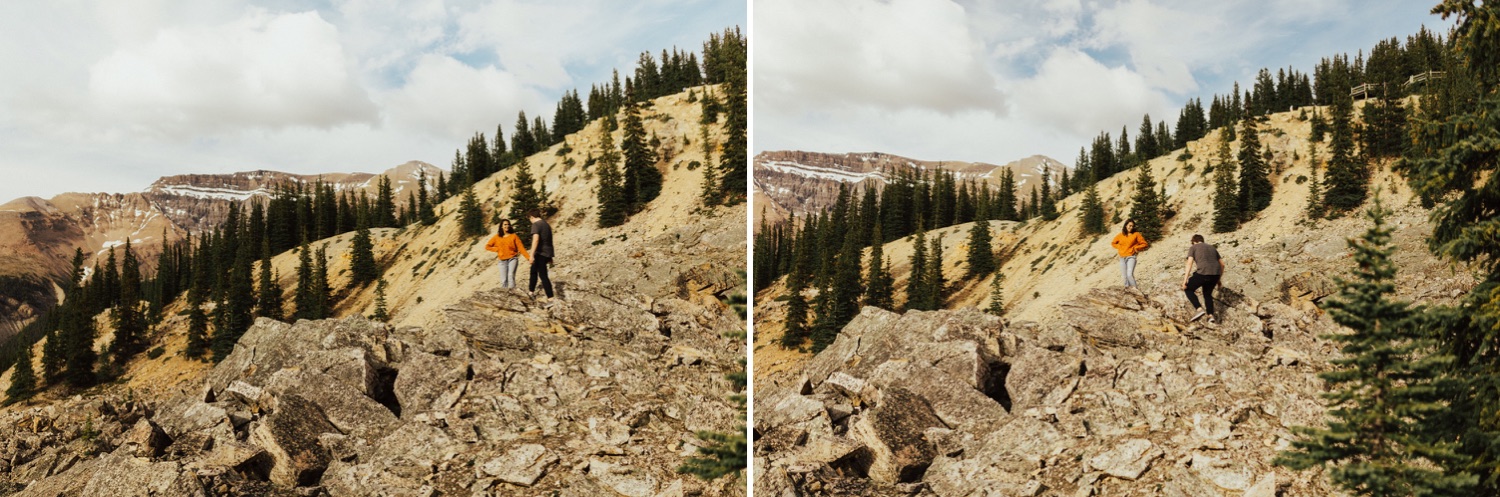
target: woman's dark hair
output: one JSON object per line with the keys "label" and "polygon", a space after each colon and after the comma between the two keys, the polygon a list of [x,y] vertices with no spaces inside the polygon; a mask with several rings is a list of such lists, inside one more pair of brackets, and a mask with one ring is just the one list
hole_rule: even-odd
{"label": "woman's dark hair", "polygon": [[[502,236],[506,234],[505,227],[512,224],[509,219],[503,219],[497,227],[497,234]],[[513,232],[513,226],[512,229]]]}
{"label": "woman's dark hair", "polygon": [[1128,234],[1134,231],[1132,228],[1136,221],[1132,218],[1126,220],[1122,226],[1121,230],[1122,234]]}

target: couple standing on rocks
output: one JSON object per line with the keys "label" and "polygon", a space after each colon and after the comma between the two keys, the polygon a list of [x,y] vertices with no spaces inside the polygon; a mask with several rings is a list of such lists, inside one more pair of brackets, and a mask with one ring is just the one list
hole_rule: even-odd
{"label": "couple standing on rocks", "polygon": [[[1184,272],[1183,289],[1195,312],[1189,321],[1195,321],[1207,315],[1209,324],[1217,322],[1212,291],[1218,286],[1225,266],[1215,246],[1204,242],[1202,235],[1193,234],[1187,255]],[[1133,273],[1136,265],[1137,253],[1149,246],[1143,235],[1136,231],[1134,219],[1125,222],[1120,233],[1115,236],[1111,244],[1119,254],[1125,287],[1139,290]],[[1206,310],[1200,305],[1196,292],[1201,289]]]}
{"label": "couple standing on rocks", "polygon": [[510,220],[502,220],[495,235],[490,238],[485,246],[486,251],[496,252],[499,262],[503,288],[515,288],[514,275],[519,263],[518,256],[525,257],[530,263],[530,282],[528,291],[534,293],[539,280],[548,299],[553,298],[554,294],[548,273],[548,265],[552,262],[554,255],[552,231],[549,224],[541,218],[540,209],[531,209],[527,214],[531,224],[532,241],[530,251],[523,245]]}

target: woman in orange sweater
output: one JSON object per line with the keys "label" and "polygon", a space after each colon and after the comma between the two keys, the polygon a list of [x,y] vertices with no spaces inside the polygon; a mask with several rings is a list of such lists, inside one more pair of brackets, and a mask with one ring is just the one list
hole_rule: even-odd
{"label": "woman in orange sweater", "polygon": [[1145,239],[1135,228],[1136,224],[1133,219],[1129,219],[1123,224],[1121,232],[1114,237],[1112,245],[1117,251],[1120,257],[1125,288],[1138,288],[1133,274],[1136,264],[1136,254],[1141,250],[1147,248],[1149,244]]}
{"label": "woman in orange sweater", "polygon": [[496,234],[489,239],[485,247],[488,251],[496,252],[499,260],[502,279],[502,288],[515,288],[514,274],[519,264],[517,253],[530,261],[532,257],[526,250],[519,237],[514,231],[510,220],[502,220]]}

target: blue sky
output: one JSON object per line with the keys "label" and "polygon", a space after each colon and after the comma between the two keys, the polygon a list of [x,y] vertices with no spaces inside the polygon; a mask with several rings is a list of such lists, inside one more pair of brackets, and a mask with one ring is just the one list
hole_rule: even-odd
{"label": "blue sky", "polygon": [[1186,99],[1228,93],[1235,80],[1247,86],[1260,68],[1294,67],[1309,74],[1319,58],[1370,49],[1379,39],[1411,35],[1424,25],[1444,35],[1452,23],[1428,14],[1433,2],[1386,0],[1365,1],[1243,0],[1204,2],[1185,0],[1082,1],[1078,0],[757,0],[753,5],[754,151],[797,149],[834,153],[878,151],[931,160],[957,160],[1002,163],[1040,153],[1071,164],[1080,146],[1105,129],[1116,135],[1123,124],[1134,134],[1144,113],[1172,124]]}
{"label": "blue sky", "polygon": [[641,52],[676,47],[697,52],[708,35],[733,26],[746,27],[745,2],[711,0],[575,1],[471,0],[190,1],[182,0],[94,0],[84,2],[0,2],[0,66],[8,69],[0,84],[0,175],[20,180],[0,183],[0,203],[23,196],[49,197],[65,191],[138,191],[162,175],[272,169],[298,173],[380,171],[414,159],[446,167],[454,152],[477,130],[491,137],[497,124],[509,133],[519,111],[550,118],[560,93],[577,87],[585,98],[591,84],[607,80],[613,68],[628,74]]}

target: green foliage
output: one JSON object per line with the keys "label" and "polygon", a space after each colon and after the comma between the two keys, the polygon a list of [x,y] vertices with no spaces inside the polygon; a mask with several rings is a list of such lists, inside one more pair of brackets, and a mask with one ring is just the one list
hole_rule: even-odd
{"label": "green foliage", "polygon": [[110,351],[116,363],[122,364],[141,349],[143,344],[147,325],[140,304],[141,276],[138,263],[131,246],[131,241],[127,239],[124,247],[119,286],[120,292],[117,304],[113,312],[115,335]]}
{"label": "green foliage", "polygon": [[513,227],[518,235],[524,240],[529,238],[531,223],[527,214],[530,209],[541,209],[546,201],[545,196],[536,189],[536,179],[532,176],[528,162],[523,157],[516,166],[517,170],[513,180],[513,185],[511,199],[511,206],[508,214],[513,222]]}
{"label": "green foliage", "polygon": [[459,207],[461,232],[464,236],[471,237],[481,236],[487,233],[482,209],[471,186],[464,189]]}
{"label": "green foliage", "polygon": [[925,280],[927,273],[927,247],[925,230],[918,230],[914,237],[912,254],[910,260],[910,274],[907,284],[905,310],[927,310],[926,303],[930,298],[925,293],[928,289]]}
{"label": "green foliage", "polygon": [[993,240],[990,229],[990,221],[982,218],[975,221],[969,231],[967,261],[966,278],[974,278],[993,273],[996,267],[996,261],[992,245]]}
{"label": "green foliage", "polygon": [[1102,203],[1098,193],[1097,182],[1089,181],[1080,211],[1082,219],[1082,229],[1086,235],[1099,235],[1107,232],[1104,220],[1105,215]]}
{"label": "green foliage", "polygon": [[[265,250],[260,265],[257,301],[257,315],[277,320],[283,320],[283,305],[282,288],[276,283],[278,280],[274,272],[269,250]],[[193,304],[195,309],[202,302],[198,304]]]}
{"label": "green foliage", "polygon": [[29,347],[25,347],[12,368],[11,384],[6,391],[6,405],[22,401],[31,397],[36,391],[37,384],[32,365],[32,355]]}
{"label": "green foliage", "polygon": [[997,316],[1003,316],[1005,311],[1004,307],[1003,290],[1003,281],[1004,275],[997,269],[992,277],[991,287],[990,302],[984,311],[990,314]]}
{"label": "green foliage", "polygon": [[874,228],[874,238],[877,242],[872,243],[870,259],[865,285],[864,305],[878,307],[889,310],[895,310],[894,303],[894,281],[890,271],[889,263],[883,255],[883,243],[878,241],[882,238],[882,228],[878,223]]}
{"label": "green foliage", "polygon": [[786,348],[800,348],[811,333],[807,323],[809,307],[801,285],[795,282],[788,290],[789,297],[787,303],[787,308],[783,334],[780,338],[780,344]]}
{"label": "green foliage", "polygon": [[1352,100],[1341,96],[1336,96],[1333,103],[1331,155],[1324,181],[1324,202],[1329,211],[1337,213],[1353,210],[1363,203],[1367,195],[1368,173],[1364,164],[1357,162],[1354,156],[1354,138],[1351,126]]}
{"label": "green foliage", "polygon": [[1135,191],[1132,197],[1132,204],[1130,215],[1136,222],[1136,228],[1148,241],[1153,242],[1161,239],[1163,226],[1162,205],[1163,201],[1160,196],[1150,166],[1139,167],[1139,172],[1135,182]]}
{"label": "green foliage", "polygon": [[1242,122],[1243,129],[1240,135],[1240,149],[1238,154],[1239,176],[1238,207],[1242,220],[1248,220],[1270,205],[1272,193],[1268,165],[1263,155],[1255,118],[1247,116]]}
{"label": "green foliage", "polygon": [[389,317],[386,300],[386,283],[384,279],[380,279],[377,284],[375,293],[374,310],[371,319],[382,322],[389,322]]}
{"label": "green foliage", "polygon": [[625,223],[629,208],[629,203],[624,196],[622,174],[620,168],[620,152],[614,145],[612,133],[606,130],[601,132],[600,143],[600,154],[598,158],[598,175],[599,183],[596,193],[596,198],[598,205],[598,227],[603,228],[618,226]]}
{"label": "green foliage", "polygon": [[1308,200],[1305,209],[1305,214],[1308,220],[1311,221],[1321,218],[1323,214],[1323,198],[1322,185],[1318,177],[1319,161],[1317,155],[1317,146],[1316,142],[1310,141],[1308,147],[1308,157],[1311,177],[1309,183],[1309,187]]}
{"label": "green foliage", "polygon": [[1213,233],[1223,233],[1237,230],[1244,216],[1240,208],[1236,187],[1236,177],[1238,166],[1230,153],[1230,142],[1227,128],[1221,128],[1221,135],[1217,152],[1217,163],[1214,167],[1215,171],[1215,190],[1213,200],[1214,209],[1213,226]]}
{"label": "green foliage", "polygon": [[1388,297],[1395,292],[1396,268],[1391,261],[1390,230],[1384,223],[1388,213],[1378,201],[1368,214],[1372,227],[1358,240],[1349,241],[1357,265],[1352,280],[1338,279],[1339,293],[1324,305],[1333,319],[1353,332],[1328,334],[1325,338],[1341,345],[1342,357],[1331,360],[1334,370],[1320,374],[1332,391],[1326,394],[1331,420],[1324,428],[1297,428],[1300,439],[1293,442],[1293,450],[1281,454],[1275,462],[1298,470],[1330,465],[1328,475],[1333,482],[1354,495],[1456,495],[1469,490],[1478,479],[1466,473],[1446,474],[1441,468],[1463,458],[1455,452],[1456,442],[1444,439],[1441,418],[1454,384],[1441,376],[1454,358],[1437,352],[1435,336],[1417,322],[1421,309]]}
{"label": "green foliage", "polygon": [[201,292],[195,289],[189,292],[189,325],[187,335],[187,341],[184,351],[184,357],[195,359],[201,358],[208,349],[209,345],[208,336],[208,317],[202,307],[202,299]]}
{"label": "green foliage", "polygon": [[[361,227],[357,232],[351,243],[352,249],[350,266],[351,272],[351,285],[358,286],[374,281],[380,277],[381,272],[373,253],[373,244],[370,231],[367,227]],[[469,221],[466,215],[465,222]],[[262,275],[266,272],[263,268]],[[470,197],[466,196],[466,200]]]}

